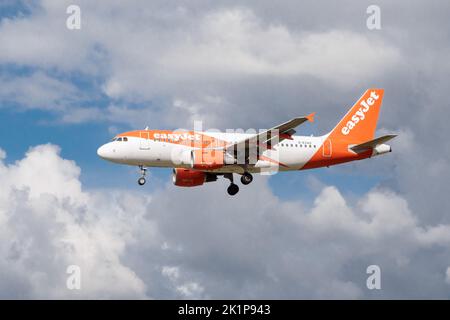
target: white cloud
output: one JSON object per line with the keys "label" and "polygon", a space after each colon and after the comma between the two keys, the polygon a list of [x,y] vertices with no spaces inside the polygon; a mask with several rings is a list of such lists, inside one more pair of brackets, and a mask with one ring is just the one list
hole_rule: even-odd
{"label": "white cloud", "polygon": [[[121,206],[110,202],[105,195],[92,193],[88,194],[82,191],[79,179],[79,168],[71,161],[61,159],[58,154],[58,148],[51,145],[42,145],[30,150],[23,159],[12,165],[0,164],[0,175],[2,182],[2,191],[0,198],[1,257],[0,261],[3,277],[7,278],[10,274],[21,283],[25,284],[25,288],[16,285],[12,279],[7,291],[0,293],[4,297],[47,298],[72,298],[83,297],[92,298],[145,297],[145,285],[132,270],[124,265],[121,257],[128,243],[133,241],[129,228],[142,212],[133,210],[137,199],[127,201],[129,195],[122,193]],[[71,291],[66,288],[66,268],[73,264],[81,266],[82,291]],[[7,288],[2,283],[1,288]]]}
{"label": "white cloud", "polygon": [[193,33],[175,46],[162,57],[163,66],[176,74],[189,75],[196,77],[206,76],[211,78],[215,74],[241,77],[248,74],[253,75],[287,76],[298,75],[310,75],[325,80],[330,80],[340,85],[378,75],[400,61],[400,56],[396,49],[385,44],[378,38],[369,38],[353,32],[340,30],[318,33],[294,33],[282,25],[266,25],[249,10],[239,9],[220,10],[207,15],[199,24],[198,31]]}
{"label": "white cloud", "polygon": [[194,282],[189,282],[191,283],[186,283],[177,287],[177,292],[178,292],[183,296],[188,299],[197,299],[202,298],[202,295],[201,295],[204,290],[200,285]]}
{"label": "white cloud", "polygon": [[177,267],[163,266],[162,271],[162,275],[168,278],[172,284],[174,291],[178,294],[180,298],[191,299],[197,299],[206,298],[202,295],[204,290],[198,283],[194,282],[184,282],[179,278],[181,278],[180,273],[180,269]]}
{"label": "white cloud", "polygon": [[[199,106],[193,110],[185,110],[187,119],[196,118],[206,113],[215,114],[214,110],[241,111],[242,105],[228,98],[227,87],[230,82],[246,81],[254,77],[260,78],[295,79],[299,77],[314,78],[341,86],[375,78],[399,62],[399,51],[377,36],[369,37],[350,30],[316,31],[302,32],[282,24],[263,20],[249,7],[221,7],[196,13],[187,8],[166,11],[155,4],[157,11],[151,5],[136,11],[130,3],[111,2],[106,6],[112,10],[105,10],[105,4],[82,1],[78,3],[82,10],[83,28],[77,32],[65,29],[65,9],[70,2],[41,1],[41,8],[35,6],[30,16],[13,19],[3,19],[0,25],[0,62],[9,63],[49,70],[57,70],[64,75],[80,74],[89,78],[95,77],[101,81],[97,84],[110,99],[124,99],[128,102],[146,102],[156,100],[164,105],[165,116],[160,118],[178,127],[192,124],[177,115],[176,101],[186,101],[192,106]],[[88,116],[87,111],[72,103],[72,110],[60,110],[60,103],[53,102],[60,97],[74,96],[73,89],[69,96],[66,87],[62,89],[51,85],[31,85],[13,79],[13,88],[6,92],[0,90],[0,95],[10,97],[9,91],[15,92],[19,103],[62,112],[62,121],[72,123],[87,121],[104,121],[127,122],[142,126],[141,120],[136,118],[132,109],[124,110],[120,118],[106,115],[115,110],[105,110],[106,116],[102,117],[95,116],[98,112],[93,108],[93,116]],[[211,119],[212,125],[221,124],[223,118],[219,114]],[[20,93],[30,91],[24,97],[20,99]],[[77,94],[84,91],[80,87]],[[147,121],[154,120],[148,116]]]}

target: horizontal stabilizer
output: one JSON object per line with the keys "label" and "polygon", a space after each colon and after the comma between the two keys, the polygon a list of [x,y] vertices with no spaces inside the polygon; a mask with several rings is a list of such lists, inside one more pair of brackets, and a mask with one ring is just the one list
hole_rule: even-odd
{"label": "horizontal stabilizer", "polygon": [[388,135],[382,136],[381,137],[353,146],[349,149],[351,149],[356,152],[359,152],[374,148],[378,145],[382,144],[396,137],[398,135],[392,134]]}

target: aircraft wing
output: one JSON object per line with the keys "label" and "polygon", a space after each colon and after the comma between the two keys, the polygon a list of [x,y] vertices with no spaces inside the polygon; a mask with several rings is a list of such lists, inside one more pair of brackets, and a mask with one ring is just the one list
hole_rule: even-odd
{"label": "aircraft wing", "polygon": [[394,134],[389,134],[391,135],[385,135],[369,141],[353,146],[349,149],[351,149],[356,152],[361,152],[370,149],[374,148],[378,145],[382,144],[396,137],[398,135]]}
{"label": "aircraft wing", "polygon": [[252,146],[266,148],[271,149],[271,142],[278,137],[278,141],[281,141],[285,139],[292,139],[291,136],[296,132],[294,128],[307,121],[313,122],[315,113],[313,113],[307,116],[294,118],[286,122],[276,126],[268,130],[259,133],[245,139],[237,142],[230,145],[226,146],[227,151],[231,153],[236,153],[236,150],[246,150],[247,153],[251,145]]}

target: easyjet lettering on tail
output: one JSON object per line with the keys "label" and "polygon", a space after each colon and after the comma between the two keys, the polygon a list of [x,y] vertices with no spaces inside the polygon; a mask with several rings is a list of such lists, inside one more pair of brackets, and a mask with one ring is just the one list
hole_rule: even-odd
{"label": "easyjet lettering on tail", "polygon": [[379,95],[374,91],[371,91],[370,96],[365,100],[363,99],[360,103],[361,107],[357,110],[351,118],[351,120],[347,122],[341,131],[343,135],[348,135],[350,132],[358,123],[361,119],[361,121],[365,119],[365,113],[367,113],[372,105],[379,99]]}
{"label": "easyjet lettering on tail", "polygon": [[314,121],[314,113],[293,119],[258,133],[242,133],[171,130],[135,130],[119,134],[110,142],[103,145],[96,152],[101,158],[115,163],[138,166],[142,172],[138,182],[140,186],[146,184],[146,171],[148,167],[164,167],[173,169],[173,182],[176,187],[195,187],[216,181],[220,176],[230,181],[227,191],[230,196],[238,193],[239,187],[233,177],[239,174],[241,185],[248,185],[253,181],[253,174],[281,171],[293,171],[332,166],[352,161],[365,159],[392,151],[391,147],[385,143],[396,136],[387,135],[375,139],[375,133],[384,93],[383,89],[371,88],[366,91],[331,131],[319,136],[296,136],[294,128],[305,123]]}

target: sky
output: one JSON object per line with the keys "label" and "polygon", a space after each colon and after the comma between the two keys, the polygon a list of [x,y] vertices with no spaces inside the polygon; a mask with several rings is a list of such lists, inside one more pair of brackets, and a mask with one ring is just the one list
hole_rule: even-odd
{"label": "sky", "polygon": [[[450,294],[450,200],[447,193],[450,170],[448,81],[450,76],[450,26],[448,20],[450,5],[447,1],[341,1],[339,7],[332,1],[158,1],[55,1],[0,1],[0,297],[34,299],[108,299],[305,298],[330,299],[448,298]],[[228,197],[224,180],[189,189],[172,186],[170,169],[151,169],[146,186],[137,186],[138,169],[104,162],[96,156],[96,149],[120,132],[148,127],[156,129],[192,128],[195,121],[202,121],[204,129],[268,128],[292,118],[316,112],[315,122],[300,126],[297,133],[319,135],[329,131],[368,87],[385,88],[385,93],[376,135],[395,133],[399,135],[392,143],[393,152],[385,156],[329,168],[256,177],[234,197]],[[71,30],[66,27],[68,5],[75,4],[81,8],[81,30]],[[368,290],[366,268],[374,264],[381,268],[381,290]],[[72,291],[66,286],[70,264],[81,267],[81,289]],[[381,29],[367,29],[368,6],[374,4],[380,7]]]}

